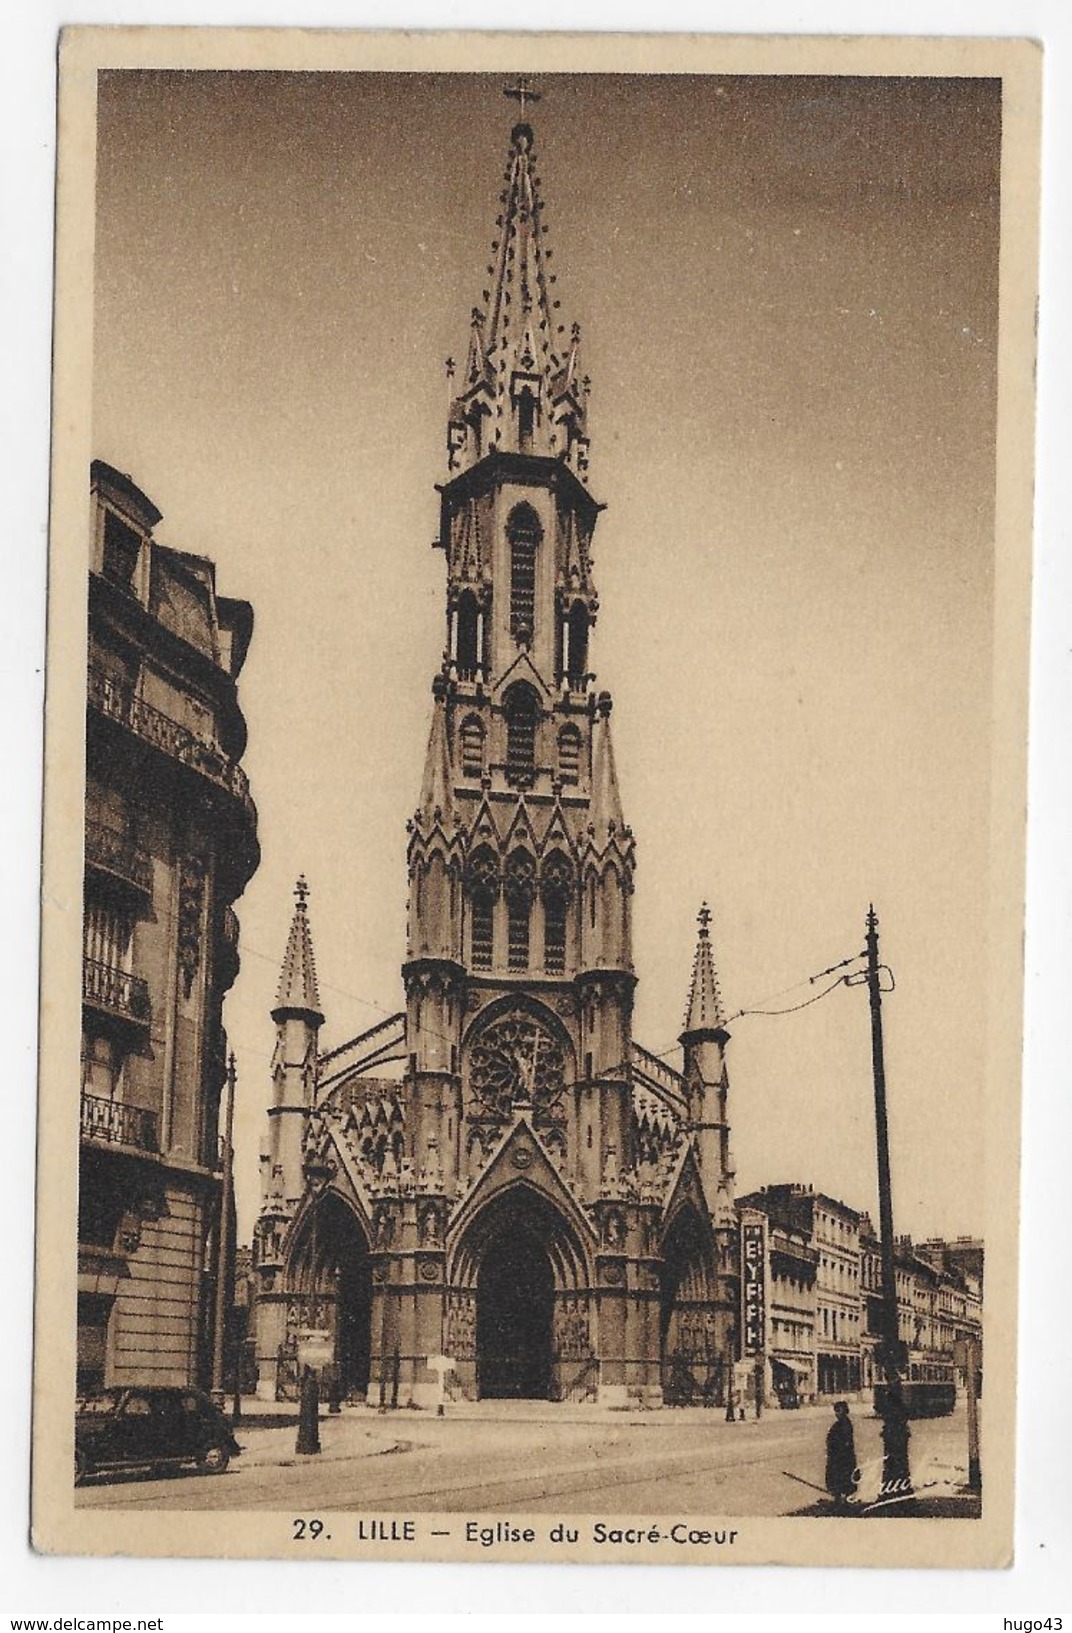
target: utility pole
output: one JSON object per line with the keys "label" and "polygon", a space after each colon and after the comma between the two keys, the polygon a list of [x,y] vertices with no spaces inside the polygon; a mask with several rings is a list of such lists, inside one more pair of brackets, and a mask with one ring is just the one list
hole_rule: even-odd
{"label": "utility pole", "polygon": [[911,1490],[908,1457],[907,1416],[901,1386],[903,1346],[900,1342],[895,1261],[881,1001],[878,919],[873,902],[868,909],[866,940],[866,976],[870,1006],[875,1111],[885,1339],[882,1360],[887,1386],[883,1433],[884,1454],[883,1487],[888,1496],[910,1496]]}
{"label": "utility pole", "polygon": [[965,1339],[965,1363],[967,1395],[968,1453],[968,1490],[978,1495],[982,1491],[978,1406],[978,1370],[979,1352],[978,1341],[973,1335]]}
{"label": "utility pole", "polygon": [[226,1100],[219,1224],[218,1228],[211,1394],[214,1403],[221,1408],[225,1405],[224,1349],[227,1320],[228,1266],[231,1254],[230,1235],[233,1176],[233,1131],[236,1077],[235,1055],[230,1052],[225,1077]]}

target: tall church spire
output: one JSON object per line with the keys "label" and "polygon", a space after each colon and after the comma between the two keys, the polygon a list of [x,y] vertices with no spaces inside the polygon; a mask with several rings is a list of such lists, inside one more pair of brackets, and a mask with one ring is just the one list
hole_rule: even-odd
{"label": "tall church spire", "polygon": [[[581,380],[578,361],[580,330],[575,323],[569,334],[558,317],[559,305],[538,176],[532,125],[523,119],[513,127],[487,272],[488,285],[482,292],[483,305],[473,308],[465,373],[460,392],[451,404],[448,440],[451,471],[467,468],[492,451],[530,453],[563,459],[581,477],[587,469],[588,445],[586,422],[587,380]],[[505,91],[522,105],[540,98],[526,80]]]}
{"label": "tall church spire", "polygon": [[446,704],[447,684],[442,674],[433,679],[433,712],[419,804],[416,815],[418,823],[424,831],[429,832],[438,822],[449,831],[454,813],[454,798]]}
{"label": "tall church spire", "polygon": [[324,1017],[321,1008],[307,907],[309,888],[305,878],[300,876],[295,887],[296,903],[281,971],[273,1017],[278,1022],[290,1015],[298,1015],[308,1018],[316,1027],[323,1023]]}
{"label": "tall church spire", "polygon": [[713,1036],[717,1032],[724,1030],[725,1018],[720,990],[713,960],[709,930],[711,915],[708,905],[704,901],[698,915],[698,938],[681,1041],[697,1039],[703,1035]]}

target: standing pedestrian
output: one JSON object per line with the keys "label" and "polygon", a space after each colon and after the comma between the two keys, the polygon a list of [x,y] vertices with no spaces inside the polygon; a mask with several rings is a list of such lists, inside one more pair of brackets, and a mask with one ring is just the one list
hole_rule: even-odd
{"label": "standing pedestrian", "polygon": [[834,1405],[835,1420],[828,1431],[826,1442],[826,1463],[825,1484],[837,1507],[844,1508],[854,1494],[859,1480],[854,1441],[854,1432],[847,1401],[838,1401]]}

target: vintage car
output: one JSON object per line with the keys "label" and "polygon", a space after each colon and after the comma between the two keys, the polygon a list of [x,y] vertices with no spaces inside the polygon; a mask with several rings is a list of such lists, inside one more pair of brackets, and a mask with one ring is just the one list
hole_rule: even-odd
{"label": "vintage car", "polygon": [[205,1472],[223,1473],[232,1457],[241,1450],[225,1417],[203,1391],[188,1387],[152,1386],[114,1386],[78,1398],[75,1435],[75,1484],[100,1470],[174,1468],[191,1462]]}

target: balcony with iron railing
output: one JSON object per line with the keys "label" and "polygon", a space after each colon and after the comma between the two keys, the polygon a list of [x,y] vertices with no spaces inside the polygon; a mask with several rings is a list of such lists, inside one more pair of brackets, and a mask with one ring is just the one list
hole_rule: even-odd
{"label": "balcony with iron railing", "polygon": [[91,664],[88,672],[87,695],[90,706],[107,718],[124,726],[142,740],[225,791],[239,802],[252,825],[256,825],[256,808],[250,796],[248,778],[239,764],[228,757],[216,742],[203,737],[138,696],[131,685],[109,673],[99,665]]}
{"label": "balcony with iron railing", "polygon": [[151,1003],[148,985],[144,979],[115,966],[85,957],[83,961],[83,1002],[99,1011],[141,1027],[148,1027],[151,1017]]}
{"label": "balcony with iron railing", "polygon": [[153,879],[151,858],[124,835],[99,822],[87,820],[85,831],[85,861],[87,866],[115,881],[127,886],[144,896],[151,896]]}
{"label": "balcony with iron railing", "polygon": [[82,1091],[80,1126],[82,1139],[90,1142],[123,1147],[154,1154],[159,1151],[158,1124],[157,1114],[149,1110],[87,1093]]}

